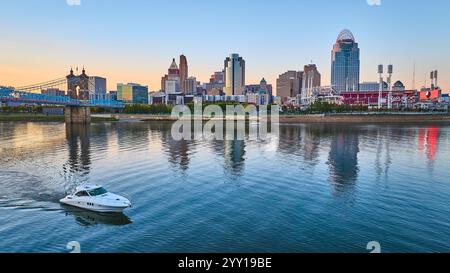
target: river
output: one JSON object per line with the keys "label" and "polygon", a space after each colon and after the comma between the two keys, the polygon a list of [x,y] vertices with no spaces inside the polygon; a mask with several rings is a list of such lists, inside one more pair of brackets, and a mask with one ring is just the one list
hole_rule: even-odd
{"label": "river", "polygon": [[[379,241],[383,252],[450,252],[450,126],[438,125],[281,125],[279,137],[266,141],[174,141],[171,136],[171,123],[161,122],[131,123],[100,123],[87,126],[67,126],[61,123],[0,123],[0,252],[68,252],[65,245],[73,240],[80,243],[82,252],[366,252],[367,242]],[[120,215],[99,214],[61,206],[58,201],[66,192],[85,182],[100,183],[110,191],[129,197],[134,206]]]}

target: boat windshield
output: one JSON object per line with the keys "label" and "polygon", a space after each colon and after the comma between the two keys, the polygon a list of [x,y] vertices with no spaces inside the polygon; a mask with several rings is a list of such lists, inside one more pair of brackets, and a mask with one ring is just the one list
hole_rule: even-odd
{"label": "boat windshield", "polygon": [[102,195],[107,193],[107,190],[103,188],[100,188],[96,189],[89,191],[89,195],[92,196],[97,196]]}

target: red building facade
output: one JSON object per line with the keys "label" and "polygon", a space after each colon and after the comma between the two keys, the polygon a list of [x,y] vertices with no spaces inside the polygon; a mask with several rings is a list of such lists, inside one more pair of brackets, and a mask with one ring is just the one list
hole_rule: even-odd
{"label": "red building facade", "polygon": [[[366,92],[345,92],[341,94],[344,104],[351,105],[363,105],[376,106],[378,105],[379,93],[378,91],[370,91]],[[418,102],[418,97],[416,91],[411,90],[407,91],[392,91],[392,105],[395,107],[407,106],[411,106]],[[382,91],[382,99],[383,105],[387,105],[389,93],[388,91]]]}

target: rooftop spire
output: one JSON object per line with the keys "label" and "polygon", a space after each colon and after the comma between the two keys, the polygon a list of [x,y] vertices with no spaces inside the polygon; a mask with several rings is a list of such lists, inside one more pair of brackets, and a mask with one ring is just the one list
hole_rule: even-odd
{"label": "rooftop spire", "polygon": [[169,69],[178,69],[178,67],[176,63],[175,59],[174,57],[171,65]]}

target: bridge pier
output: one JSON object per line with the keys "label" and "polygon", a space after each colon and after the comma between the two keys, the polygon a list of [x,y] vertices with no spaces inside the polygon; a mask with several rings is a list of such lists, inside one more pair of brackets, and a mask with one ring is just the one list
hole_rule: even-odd
{"label": "bridge pier", "polygon": [[90,109],[89,107],[65,106],[65,122],[68,124],[88,124],[91,122],[91,118]]}

